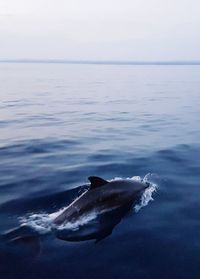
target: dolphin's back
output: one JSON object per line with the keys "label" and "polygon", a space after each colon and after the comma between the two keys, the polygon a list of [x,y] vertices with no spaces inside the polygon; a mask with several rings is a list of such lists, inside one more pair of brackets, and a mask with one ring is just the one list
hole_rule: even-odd
{"label": "dolphin's back", "polygon": [[93,209],[95,210],[97,201],[100,196],[99,189],[93,190],[91,190],[89,189],[78,198],[74,201],[58,216],[54,219],[54,223],[58,225],[61,224],[66,221],[69,222],[70,222],[77,218],[84,213]]}

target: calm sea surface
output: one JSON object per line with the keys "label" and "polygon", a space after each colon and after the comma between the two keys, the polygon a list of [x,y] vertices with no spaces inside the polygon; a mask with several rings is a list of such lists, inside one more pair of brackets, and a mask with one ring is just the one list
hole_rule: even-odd
{"label": "calm sea surface", "polygon": [[148,174],[153,182],[158,185],[158,190],[153,196],[154,200],[136,214],[132,212],[117,225],[110,236],[95,244],[94,241],[68,242],[60,240],[50,235],[42,237],[39,250],[34,243],[8,243],[3,236],[0,242],[0,278],[66,278],[70,279],[93,278],[133,278],[137,279],[156,278],[200,278],[200,66],[176,66],[90,65],[48,64],[8,64],[0,63],[0,234],[4,235],[7,231],[20,226],[20,220],[29,214],[50,213],[66,205],[78,195],[76,187],[86,184],[88,175],[96,175],[108,179],[119,177],[125,178],[135,176],[143,177]]}

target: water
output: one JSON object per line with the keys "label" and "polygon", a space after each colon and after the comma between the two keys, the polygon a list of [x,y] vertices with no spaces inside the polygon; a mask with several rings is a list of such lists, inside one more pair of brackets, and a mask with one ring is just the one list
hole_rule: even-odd
{"label": "water", "polygon": [[[88,183],[87,176],[97,175],[107,179],[118,177],[124,178],[138,176],[142,178],[148,174],[149,181],[159,186],[157,192],[153,193],[154,200],[136,213],[132,210],[114,229],[111,235],[96,244],[92,241],[76,242],[67,242],[56,238],[51,234],[43,235],[39,244],[35,242],[13,244],[0,241],[0,278],[143,278],[199,278],[200,252],[200,146],[199,142],[200,134],[199,124],[200,114],[200,66],[168,65],[157,66],[115,65],[26,64],[12,64],[0,63],[0,234],[19,226],[24,219],[36,216],[49,216],[67,205],[83,191],[82,187],[75,188]],[[152,198],[152,193],[146,199]],[[146,200],[143,196],[143,206]]]}

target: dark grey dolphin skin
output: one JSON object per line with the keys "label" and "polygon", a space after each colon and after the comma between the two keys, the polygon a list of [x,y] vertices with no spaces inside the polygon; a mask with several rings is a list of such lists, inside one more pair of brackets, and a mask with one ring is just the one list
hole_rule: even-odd
{"label": "dark grey dolphin skin", "polygon": [[99,177],[91,176],[88,178],[91,184],[90,183],[90,188],[77,199],[70,204],[62,213],[53,220],[54,224],[60,225],[66,222],[73,222],[77,220],[82,216],[94,210],[95,211],[100,212],[112,209],[121,208],[134,202],[138,196],[144,190],[149,187],[148,183],[131,180],[132,179],[126,180],[121,179],[109,182]]}

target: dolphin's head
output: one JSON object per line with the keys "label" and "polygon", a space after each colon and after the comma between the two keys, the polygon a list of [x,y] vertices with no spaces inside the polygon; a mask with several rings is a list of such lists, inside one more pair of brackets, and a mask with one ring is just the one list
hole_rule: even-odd
{"label": "dolphin's head", "polygon": [[123,198],[126,203],[130,203],[129,202],[133,204],[137,203],[141,198],[141,196],[143,193],[150,185],[148,182],[140,181],[129,180],[125,180],[124,183],[124,185]]}
{"label": "dolphin's head", "polygon": [[106,200],[106,205],[108,204],[114,206],[112,207],[118,206],[122,206],[129,203],[137,201],[141,196],[142,192],[146,190],[145,189],[149,187],[149,184],[146,183],[141,181],[138,181],[130,179],[122,179],[118,180],[114,180],[108,183],[104,188],[103,193],[104,191],[104,196],[102,200],[105,202]]}
{"label": "dolphin's head", "polygon": [[151,185],[148,182],[140,181],[129,179],[124,179],[126,180],[122,180],[116,181],[116,185],[117,185],[126,191],[130,191],[134,193],[140,191],[142,191],[149,187]]}

